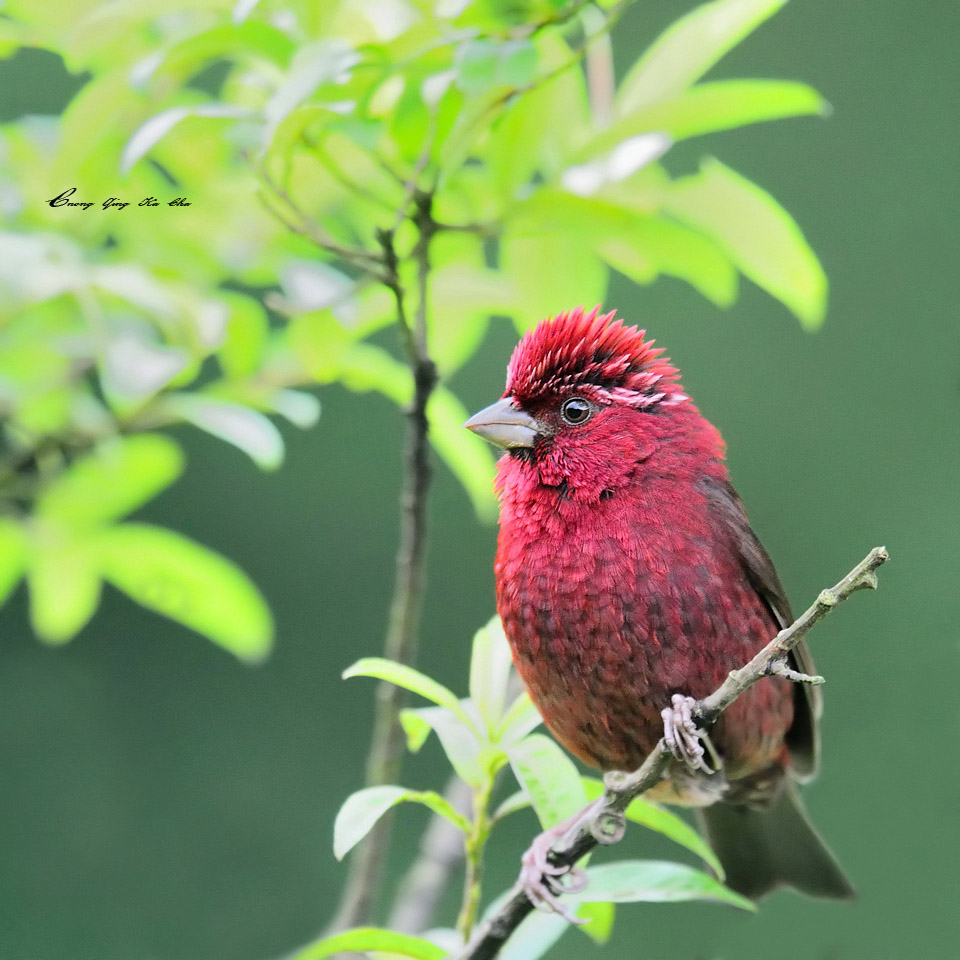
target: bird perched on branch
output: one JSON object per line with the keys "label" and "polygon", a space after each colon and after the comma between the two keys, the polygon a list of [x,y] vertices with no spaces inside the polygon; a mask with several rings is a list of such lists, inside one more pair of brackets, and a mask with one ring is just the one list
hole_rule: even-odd
{"label": "bird perched on branch", "polygon": [[[667,779],[647,795],[652,799],[697,807],[732,888],[755,899],[782,883],[821,898],[850,898],[852,887],[804,814],[795,784],[813,778],[818,766],[820,699],[818,688],[772,676],[757,682],[725,711],[706,739],[694,724],[690,709],[793,620],[775,568],[753,531],[726,471],[724,440],[683,391],[676,370],[644,332],[596,309],[586,315],[581,308],[544,321],[522,339],[509,362],[504,397],[470,419],[465,426],[506,451],[497,468],[502,511],[495,568],[498,607],[519,673],[548,728],[565,747],[588,764],[603,770],[635,770],[663,736],[674,755]],[[559,887],[546,857],[555,834],[548,833],[527,852],[524,878],[533,902],[555,905]],[[803,643],[792,654],[792,668],[811,674],[810,655]]]}

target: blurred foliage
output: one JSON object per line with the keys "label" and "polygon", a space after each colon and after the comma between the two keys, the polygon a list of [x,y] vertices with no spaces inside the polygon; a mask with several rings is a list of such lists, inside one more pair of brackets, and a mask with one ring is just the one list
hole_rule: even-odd
{"label": "blurred foliage", "polygon": [[[698,173],[673,179],[661,161],[675,141],[759,121],[824,111],[823,99],[803,83],[767,80],[699,82],[714,63],[782,5],[783,0],[714,0],[679,19],[636,60],[613,95],[609,33],[629,0],[346,0],[342,2],[66,0],[45,4],[7,0],[0,15],[0,56],[27,45],[54,51],[87,80],[59,118],[27,116],[0,129],[0,408],[2,412],[3,596],[26,574],[35,631],[46,642],[68,641],[96,610],[102,579],[244,656],[257,658],[271,643],[270,617],[255,589],[231,564],[179,536],[115,521],[159,493],[182,469],[177,445],[155,431],[185,422],[241,448],[264,470],[279,466],[284,446],[270,414],[309,428],[320,414],[315,395],[295,389],[336,382],[407,405],[412,395],[411,370],[380,331],[397,321],[393,292],[409,314],[416,303],[442,380],[469,360],[493,317],[509,317],[520,331],[550,312],[603,300],[610,268],[644,284],[663,274],[681,278],[718,305],[733,303],[741,273],[781,300],[810,328],[823,320],[827,281],[798,227],[769,194],[716,160],[706,159]],[[441,381],[428,406],[432,442],[485,518],[492,517],[492,457],[482,441],[459,428],[466,411]],[[397,258],[392,286],[383,265]],[[429,256],[429,283],[417,273]]]}
{"label": "blurred foliage", "polygon": [[[383,930],[354,931],[353,949],[390,950],[404,957],[445,957],[447,952],[431,953],[438,946],[454,951],[468,938],[479,916],[484,850],[492,829],[511,813],[532,806],[544,830],[558,826],[603,793],[601,781],[584,776],[551,737],[535,732],[542,720],[525,691],[508,703],[507,691],[521,687],[512,673],[510,650],[497,616],[473,637],[468,699],[459,699],[454,692],[415,669],[380,658],[363,658],[343,673],[345,678],[364,676],[390,681],[432,702],[434,706],[404,710],[402,718],[409,749],[418,752],[431,732],[436,734],[452,768],[473,790],[471,816],[459,814],[443,796],[431,791],[416,791],[393,785],[374,786],[353,793],[342,805],[334,824],[334,851],[339,860],[360,841],[386,812],[399,803],[415,802],[448,819],[464,836],[467,880],[457,929],[439,927],[417,941]],[[615,903],[713,900],[753,911],[754,905],[722,884],[723,868],[710,848],[683,819],[644,798],[635,798],[626,811],[627,819],[665,836],[700,857],[720,879],[683,864],[658,861],[624,860],[586,868],[587,886],[565,894],[563,900],[584,923],[578,928],[598,942],[606,942],[613,927]],[[511,960],[538,960],[571,925],[558,913],[536,911],[525,919],[500,955]],[[316,942],[295,954],[295,960],[323,957],[347,946],[337,936]],[[509,766],[520,790],[493,804],[499,770]],[[500,908],[502,897],[488,905],[486,915]]]}

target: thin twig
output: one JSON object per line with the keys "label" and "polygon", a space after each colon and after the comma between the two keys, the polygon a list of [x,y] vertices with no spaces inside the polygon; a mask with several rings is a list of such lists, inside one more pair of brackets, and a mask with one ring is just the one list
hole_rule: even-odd
{"label": "thin twig", "polygon": [[[395,580],[383,656],[405,665],[415,661],[423,593],[427,538],[427,494],[431,477],[429,453],[427,405],[438,379],[436,368],[427,352],[426,331],[430,239],[436,230],[430,213],[432,197],[425,194],[418,201],[416,221],[420,236],[413,252],[418,268],[420,299],[413,328],[409,320],[392,230],[381,230],[378,236],[384,254],[381,259],[387,274],[383,282],[394,293],[398,329],[413,377],[414,393],[410,407],[403,459],[403,482],[400,497],[401,530],[395,569]],[[391,817],[385,815],[352,854],[350,870],[332,930],[338,931],[368,922],[381,884],[392,825]],[[398,719],[407,693],[400,687],[383,681],[377,691],[372,740],[367,762],[366,786],[396,782],[403,754],[403,732]]]}
{"label": "thin twig", "polygon": [[[699,723],[708,726],[748,688],[778,668],[770,665],[784,663],[788,654],[822,619],[857,590],[877,588],[876,570],[890,557],[884,547],[877,547],[833,588],[822,591],[815,602],[792,625],[781,631],[745,666],[731,672],[718,689],[697,704],[693,714]],[[551,847],[550,862],[557,867],[571,867],[596,846],[618,842],[623,836],[625,824],[624,812],[632,800],[661,781],[672,757],[662,738],[639,769],[632,773],[610,773],[605,778],[605,791],[600,803]],[[523,887],[518,882],[502,907],[482,924],[456,960],[490,960],[495,957],[521,922],[534,908]],[[790,678],[805,681],[804,676]]]}

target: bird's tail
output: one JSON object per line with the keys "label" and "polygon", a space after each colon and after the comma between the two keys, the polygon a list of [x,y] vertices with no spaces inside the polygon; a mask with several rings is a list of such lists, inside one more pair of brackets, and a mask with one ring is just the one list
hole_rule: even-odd
{"label": "bird's tail", "polygon": [[761,810],[721,803],[697,810],[700,824],[726,872],[726,885],[755,901],[779,885],[791,886],[811,896],[830,899],[851,899],[855,891],[835,858],[808,819],[796,787],[791,781],[785,780],[773,805]]}

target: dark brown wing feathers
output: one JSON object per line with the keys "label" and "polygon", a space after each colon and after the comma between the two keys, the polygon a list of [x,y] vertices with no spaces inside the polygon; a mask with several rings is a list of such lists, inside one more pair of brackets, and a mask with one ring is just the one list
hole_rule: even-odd
{"label": "dark brown wing feathers", "polygon": [[[794,618],[782,585],[772,562],[750,525],[739,497],[729,482],[705,476],[702,485],[711,506],[729,530],[747,577],[768,608],[780,629],[790,625]],[[818,723],[822,710],[822,698],[818,687],[807,684],[795,684],[795,718],[786,739],[791,752],[794,772],[802,782],[815,776],[819,763],[819,736]],[[812,658],[805,642],[801,642],[791,653],[791,668],[811,675],[814,671]]]}

